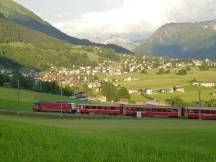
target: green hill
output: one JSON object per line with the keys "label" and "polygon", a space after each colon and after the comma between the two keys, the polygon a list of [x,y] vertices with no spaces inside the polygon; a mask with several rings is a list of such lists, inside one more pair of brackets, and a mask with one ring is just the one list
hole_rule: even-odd
{"label": "green hill", "polygon": [[63,41],[59,40],[37,31],[27,28],[15,23],[3,18],[0,18],[0,58],[9,60],[21,66],[29,68],[33,68],[41,70],[48,68],[52,65],[66,67],[71,67],[74,65],[82,66],[93,65],[97,64],[101,59],[118,59],[118,54],[111,49],[103,48],[99,48],[88,46],[84,46],[72,45]]}
{"label": "green hill", "polygon": [[45,93],[41,93],[27,90],[20,89],[19,91],[20,97],[20,102],[18,105],[18,89],[16,89],[0,87],[0,109],[13,109],[28,110],[32,110],[34,103],[36,100],[49,101],[64,101],[76,103],[79,103],[84,102],[76,99],[70,99],[67,97],[62,97],[58,95],[49,94]]}
{"label": "green hill", "polygon": [[94,43],[89,41],[90,40],[83,40],[73,37],[67,35],[54,27],[47,22],[46,22],[29,10],[15,2],[11,0],[0,0],[0,13],[2,13],[7,19],[24,26],[34,30],[36,30],[44,33],[55,38],[59,39],[72,44],[79,45],[94,46],[110,48],[118,52],[123,53],[132,53],[126,49],[119,46],[110,44],[106,45]]}
{"label": "green hill", "polygon": [[159,56],[184,57],[182,58],[194,58],[203,59],[207,58],[216,59],[216,51],[215,53],[216,47],[216,21],[205,21],[207,22],[191,23],[175,23],[167,24],[158,29],[149,39],[144,41],[134,50],[138,53],[142,53],[153,54]]}

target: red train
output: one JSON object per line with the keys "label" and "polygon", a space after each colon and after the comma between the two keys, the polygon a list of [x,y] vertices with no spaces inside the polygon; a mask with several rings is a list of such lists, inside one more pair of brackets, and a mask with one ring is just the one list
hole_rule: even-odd
{"label": "red train", "polygon": [[76,111],[76,105],[72,103],[62,102],[39,102],[35,103],[35,105],[33,109],[34,112],[56,112],[71,113],[75,113]]}
{"label": "red train", "polygon": [[197,119],[216,119],[216,108],[204,108],[182,107],[156,106],[136,105],[112,105],[90,104],[78,104],[62,102],[36,102],[35,107],[34,106],[33,111],[38,112],[57,112],[70,113],[91,114],[109,115],[122,116],[137,116],[138,112],[141,117],[150,117],[171,118],[176,118]]}

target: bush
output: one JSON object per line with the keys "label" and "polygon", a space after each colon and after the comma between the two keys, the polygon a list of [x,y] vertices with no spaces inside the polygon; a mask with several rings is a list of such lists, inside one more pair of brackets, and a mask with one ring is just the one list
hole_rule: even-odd
{"label": "bush", "polygon": [[159,74],[166,74],[170,73],[170,72],[169,68],[168,70],[163,69],[165,68],[160,68],[158,72],[156,73]]}
{"label": "bush", "polygon": [[208,63],[204,62],[204,64],[203,62],[199,69],[202,71],[208,71],[209,69]]}
{"label": "bush", "polygon": [[148,74],[146,70],[144,69],[140,72],[143,74]]}
{"label": "bush", "polygon": [[187,74],[187,70],[186,69],[182,69],[180,70],[175,74],[178,75],[186,75]]}
{"label": "bush", "polygon": [[179,97],[174,97],[172,98],[166,100],[166,101],[169,105],[174,106],[184,106],[185,104],[181,98]]}

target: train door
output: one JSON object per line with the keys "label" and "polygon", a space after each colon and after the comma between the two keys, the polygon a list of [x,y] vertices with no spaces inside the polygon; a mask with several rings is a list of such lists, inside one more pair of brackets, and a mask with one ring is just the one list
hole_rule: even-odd
{"label": "train door", "polygon": [[187,108],[183,107],[178,110],[182,111],[180,112],[180,116],[178,117],[183,118],[188,118],[188,113]]}
{"label": "train door", "polygon": [[121,112],[124,116],[127,115],[127,111],[126,106],[122,104],[121,106],[120,104]]}

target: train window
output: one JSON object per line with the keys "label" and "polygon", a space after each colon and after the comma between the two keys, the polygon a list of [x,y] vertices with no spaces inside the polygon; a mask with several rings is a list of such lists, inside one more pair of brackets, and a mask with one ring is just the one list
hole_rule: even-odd
{"label": "train window", "polygon": [[193,113],[193,110],[188,110],[189,113]]}
{"label": "train window", "polygon": [[115,107],[111,107],[112,110],[115,110]]}

